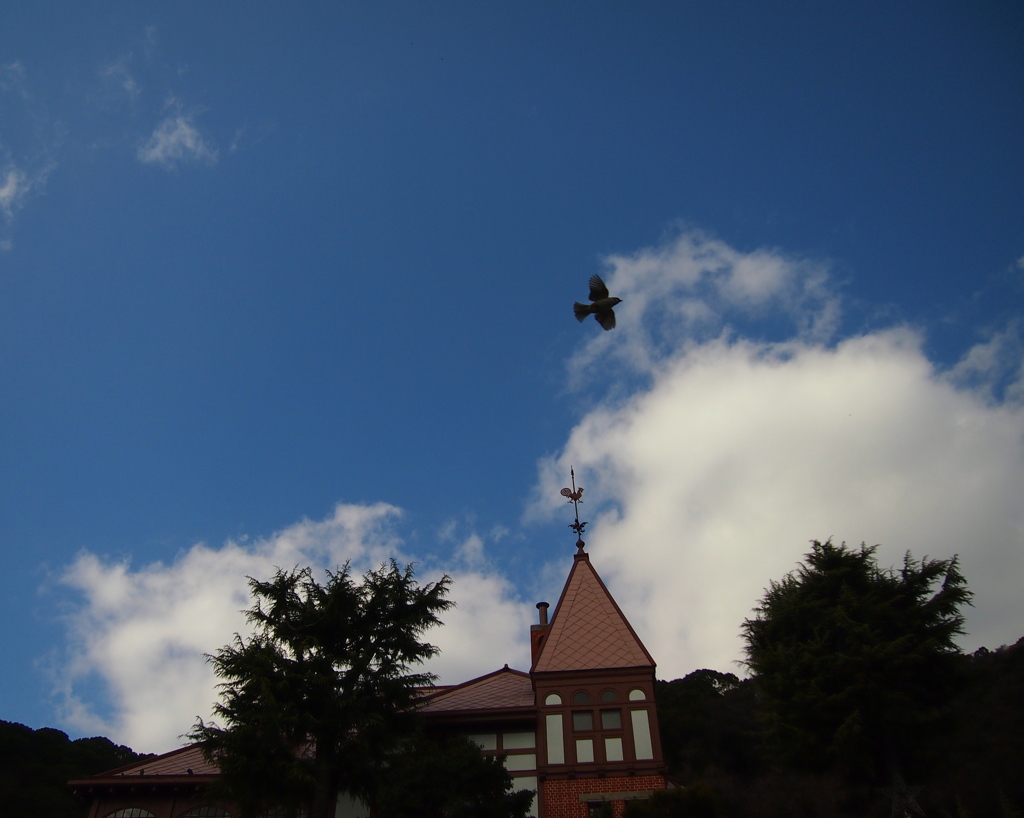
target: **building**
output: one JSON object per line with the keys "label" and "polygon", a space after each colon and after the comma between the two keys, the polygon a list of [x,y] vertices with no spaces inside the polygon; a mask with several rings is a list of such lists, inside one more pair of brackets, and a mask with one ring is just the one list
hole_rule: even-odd
{"label": "building", "polygon": [[[550,621],[547,603],[538,603],[539,623],[531,627],[532,667],[528,673],[506,667],[458,685],[437,687],[425,692],[423,711],[429,731],[470,735],[486,754],[506,754],[506,765],[518,789],[536,790],[532,813],[540,818],[588,818],[611,805],[614,816],[622,816],[625,801],[646,798],[666,785],[654,696],[655,662],[608,591],[579,542],[568,578]],[[90,818],[229,818],[232,806],[202,800],[203,785],[216,778],[216,769],[207,764],[196,746],[70,784],[92,803]],[[337,818],[355,818],[364,814],[359,805],[340,798]]]}

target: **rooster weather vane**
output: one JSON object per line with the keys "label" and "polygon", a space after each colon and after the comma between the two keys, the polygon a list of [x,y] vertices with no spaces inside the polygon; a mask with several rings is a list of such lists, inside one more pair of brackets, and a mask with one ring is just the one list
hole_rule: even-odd
{"label": "rooster weather vane", "polygon": [[582,553],[585,543],[581,537],[588,522],[579,522],[578,506],[582,501],[583,487],[576,489],[575,482],[574,471],[571,466],[572,489],[566,487],[561,490],[560,494],[568,499],[566,500],[574,505],[575,517],[575,523],[568,525],[577,535],[577,540],[576,544],[579,553]]}

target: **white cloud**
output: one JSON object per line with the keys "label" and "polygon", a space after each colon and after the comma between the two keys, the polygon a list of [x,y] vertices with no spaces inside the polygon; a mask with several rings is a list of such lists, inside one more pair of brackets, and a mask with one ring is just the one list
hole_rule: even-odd
{"label": "white cloud", "polygon": [[624,300],[615,310],[619,318],[616,332],[595,334],[569,360],[569,371],[575,386],[597,373],[607,376],[615,364],[626,368],[619,374],[655,375],[661,364],[674,358],[685,346],[725,333],[755,329],[771,337],[785,335],[819,342],[834,335],[840,316],[839,298],[829,283],[824,263],[767,250],[743,253],[700,231],[689,230],[661,246],[643,249],[630,256],[613,255],[607,258],[604,278],[612,293]]}
{"label": "white cloud", "polygon": [[[35,163],[35,167],[28,171],[10,161],[0,171],[0,211],[5,227],[9,227],[13,221],[16,213],[23,207],[31,196],[39,194],[44,188],[49,175],[56,163],[44,155]],[[0,250],[9,250],[12,244],[8,236],[0,236]]]}
{"label": "white cloud", "polygon": [[[0,95],[10,95],[11,105],[0,116],[10,131],[8,138],[17,143],[18,147],[0,142],[0,251],[7,251],[13,246],[9,233],[17,212],[23,208],[30,198],[43,192],[49,175],[57,165],[53,155],[61,140],[60,128],[54,128],[49,139],[41,135],[50,128],[48,118],[34,101],[26,80],[26,72],[20,60],[0,66]],[[32,122],[28,137],[23,132],[25,122]]]}
{"label": "white cloud", "polygon": [[[572,431],[560,455],[542,463],[534,512],[562,510],[558,491],[575,465],[578,484],[587,486],[588,540],[594,563],[660,665],[660,675],[670,679],[704,666],[728,671],[741,656],[740,625],[770,582],[795,567],[814,538],[883,544],[879,554],[885,564],[898,563],[905,550],[942,559],[958,552],[977,606],[969,610],[967,646],[996,645],[1020,638],[1024,624],[1024,512],[1020,509],[1024,479],[1024,411],[1013,400],[994,401],[989,390],[963,386],[968,374],[1004,378],[1007,398],[1020,392],[1020,350],[1000,335],[997,350],[976,348],[953,373],[941,374],[924,356],[919,335],[898,327],[830,343],[840,309],[823,267],[767,251],[743,254],[698,233],[687,233],[667,246],[609,260],[611,292],[625,296],[617,330],[596,335],[573,360],[581,384],[608,381],[606,390]],[[771,327],[748,324],[753,311],[769,309],[785,320],[789,332],[765,341]],[[630,386],[628,378],[640,372],[648,377],[642,387]],[[745,337],[735,326],[754,326]]]}
{"label": "white cloud", "polygon": [[0,92],[6,93],[13,92],[24,97],[28,95],[25,85],[25,69],[21,62],[16,60],[6,65],[0,65]]}
{"label": "white cloud", "polygon": [[992,332],[987,340],[972,347],[955,366],[944,375],[950,382],[963,389],[972,389],[980,396],[990,401],[1001,399],[1006,403],[1017,404],[1024,403],[1024,343],[1021,339],[1018,324],[1014,321],[1004,329]]}
{"label": "white cloud", "polygon": [[21,203],[27,194],[30,187],[26,174],[14,167],[9,167],[0,178],[0,208],[7,220],[11,218],[15,210]]}
{"label": "white cloud", "polygon": [[104,84],[120,95],[126,96],[132,101],[137,100],[141,93],[141,87],[131,69],[132,54],[128,54],[100,68],[99,75]]}
{"label": "white cloud", "polygon": [[[384,503],[367,506],[338,505],[331,517],[318,521],[304,520],[253,544],[230,542],[217,549],[197,544],[169,564],[159,563],[134,568],[126,561],[105,560],[83,552],[61,579],[83,597],[68,619],[70,652],[56,672],[64,724],[78,730],[105,734],[138,750],[163,751],[176,747],[197,715],[208,719],[214,701],[216,680],[202,656],[228,643],[235,632],[248,632],[242,611],[250,606],[246,576],[269,577],[277,567],[308,565],[334,568],[349,559],[358,574],[392,557],[406,563],[393,525],[400,511]],[[529,608],[514,600],[507,580],[467,568],[453,573],[453,597],[458,606],[444,617],[445,627],[429,633],[427,638],[444,649],[429,668],[451,683],[494,670],[517,653],[527,652]],[[108,696],[108,712],[101,713],[81,690],[97,679]],[[441,578],[440,569],[422,570],[416,576],[423,584]]]}
{"label": "white cloud", "polygon": [[508,579],[493,571],[464,569],[450,572],[453,582],[451,596],[457,607],[444,616],[445,626],[430,635],[430,641],[441,649],[440,655],[429,664],[429,669],[438,674],[442,683],[459,683],[500,668],[505,664],[527,671],[530,663],[529,626],[534,623],[534,606],[519,599],[516,590]]}
{"label": "white cloud", "polygon": [[146,142],[138,148],[137,157],[141,162],[149,164],[158,164],[170,170],[183,162],[196,162],[212,165],[218,161],[218,151],[202,135],[194,124],[194,116],[183,112],[178,102],[172,98],[166,105],[170,112],[159,124]]}

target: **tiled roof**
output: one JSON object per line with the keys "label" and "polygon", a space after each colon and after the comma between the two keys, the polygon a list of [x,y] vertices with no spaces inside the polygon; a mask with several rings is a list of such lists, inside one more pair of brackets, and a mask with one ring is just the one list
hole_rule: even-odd
{"label": "tiled roof", "polygon": [[530,707],[534,706],[534,695],[529,675],[521,671],[511,669],[507,667],[432,695],[421,710],[429,714],[453,711]]}
{"label": "tiled roof", "polygon": [[204,759],[200,745],[193,745],[152,758],[145,759],[128,766],[103,773],[94,777],[104,778],[136,776],[147,778],[160,776],[217,775],[220,771]]}
{"label": "tiled roof", "polygon": [[537,672],[567,671],[654,666],[654,661],[629,624],[590,563],[588,554],[577,554],[551,623],[550,629],[533,669]]}

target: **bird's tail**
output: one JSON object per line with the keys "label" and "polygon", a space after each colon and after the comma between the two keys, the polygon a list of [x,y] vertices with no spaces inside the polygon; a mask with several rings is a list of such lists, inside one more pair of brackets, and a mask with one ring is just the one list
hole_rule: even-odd
{"label": "bird's tail", "polygon": [[585,304],[578,302],[574,302],[573,309],[575,317],[579,322],[583,322],[588,315],[591,314],[591,309],[590,305]]}

